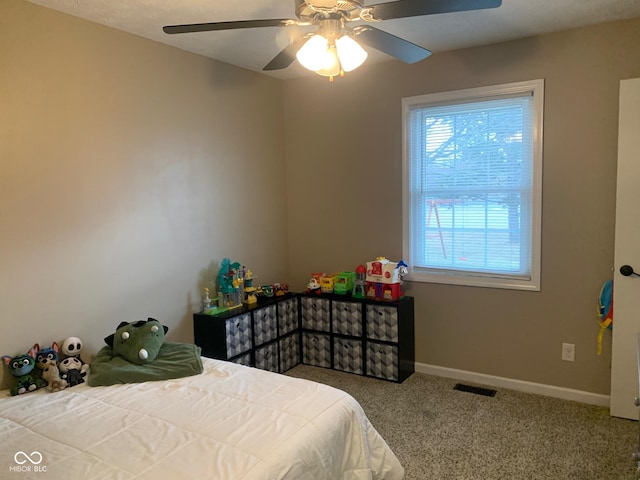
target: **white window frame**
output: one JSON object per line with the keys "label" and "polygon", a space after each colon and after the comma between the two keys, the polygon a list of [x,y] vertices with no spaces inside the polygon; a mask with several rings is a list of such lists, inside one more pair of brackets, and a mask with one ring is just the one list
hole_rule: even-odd
{"label": "white window frame", "polygon": [[[536,291],[540,291],[542,194],[543,133],[544,79],[519,82],[409,97],[402,99],[403,121],[403,258],[408,265],[408,274],[404,279],[409,281],[472,286]],[[497,99],[514,95],[519,96],[532,95],[534,107],[532,129],[533,138],[532,193],[531,229],[530,272],[528,278],[506,275],[494,275],[487,273],[473,273],[448,269],[415,268],[411,256],[411,220],[410,180],[412,175],[409,154],[410,110],[417,106],[424,106],[460,103]]]}

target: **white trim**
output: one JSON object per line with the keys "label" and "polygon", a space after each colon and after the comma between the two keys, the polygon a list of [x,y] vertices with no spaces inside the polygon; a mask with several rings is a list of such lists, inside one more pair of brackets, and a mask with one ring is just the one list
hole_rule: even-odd
{"label": "white trim", "polygon": [[610,401],[610,396],[599,394],[578,390],[555,386],[542,384],[473,372],[426,364],[415,362],[415,368],[416,372],[479,384],[546,396],[600,406],[609,407]]}

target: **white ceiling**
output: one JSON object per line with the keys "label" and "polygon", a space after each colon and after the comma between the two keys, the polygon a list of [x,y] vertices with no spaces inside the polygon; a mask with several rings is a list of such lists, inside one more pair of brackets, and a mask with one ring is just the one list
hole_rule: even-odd
{"label": "white ceiling", "polygon": [[[226,21],[283,18],[295,18],[294,0],[27,0],[32,3],[53,9],[231,64],[259,72],[282,49],[287,45],[290,38],[300,31],[309,31],[313,27],[275,27],[170,35],[161,31],[164,25]],[[640,17],[640,0],[503,0],[502,6],[496,9],[451,13],[383,21],[374,26],[436,52],[498,42],[566,29],[622,19]],[[294,62],[288,69],[266,73],[282,80],[312,74]],[[367,47],[369,54],[368,63],[392,60],[393,58]],[[385,2],[380,1],[365,1],[365,5]]]}

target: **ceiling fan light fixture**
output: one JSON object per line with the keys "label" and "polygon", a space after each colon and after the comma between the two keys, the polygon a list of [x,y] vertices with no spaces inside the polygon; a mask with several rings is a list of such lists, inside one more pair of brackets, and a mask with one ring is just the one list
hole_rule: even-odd
{"label": "ceiling fan light fixture", "polygon": [[342,68],[345,72],[349,72],[359,67],[366,59],[368,55],[367,53],[354,39],[347,35],[344,35],[336,40],[337,55],[338,55]]}
{"label": "ceiling fan light fixture", "polygon": [[[365,0],[294,0],[296,19],[263,19],[211,22],[164,26],[163,31],[168,34],[175,34],[269,27],[295,27],[318,26],[316,34],[297,35],[261,70],[270,71],[286,69],[297,58],[300,64],[311,71],[331,77],[356,69],[367,59],[367,53],[359,46],[363,44],[411,65],[430,56],[432,51],[365,23],[454,12],[488,9],[500,7],[503,0],[399,0],[365,5]],[[350,28],[346,25],[354,21],[362,21],[366,24]]]}

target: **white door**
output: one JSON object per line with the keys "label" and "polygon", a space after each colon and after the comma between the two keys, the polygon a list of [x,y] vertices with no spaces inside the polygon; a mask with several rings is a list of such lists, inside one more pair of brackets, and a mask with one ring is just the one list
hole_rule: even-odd
{"label": "white door", "polygon": [[639,410],[634,404],[634,398],[639,396],[637,349],[636,335],[640,330],[640,276],[623,276],[620,272],[620,266],[629,265],[640,275],[640,79],[622,80],[620,85],[619,130],[617,177],[615,241],[614,308],[610,410],[611,415],[638,420]]}

